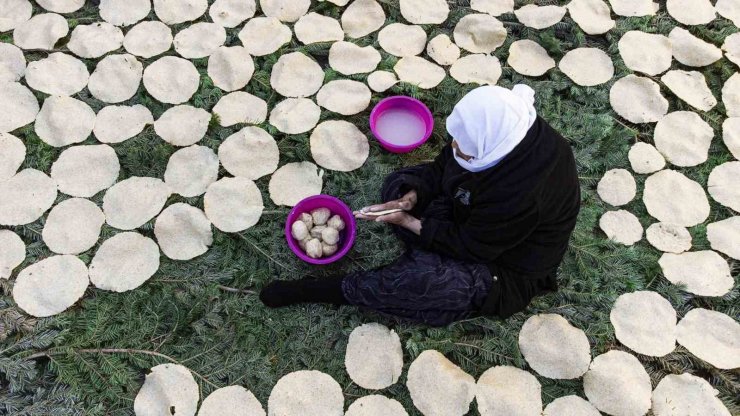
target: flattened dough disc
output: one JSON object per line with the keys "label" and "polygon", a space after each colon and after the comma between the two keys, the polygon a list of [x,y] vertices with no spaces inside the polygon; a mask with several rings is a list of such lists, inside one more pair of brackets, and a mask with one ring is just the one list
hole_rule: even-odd
{"label": "flattened dough disc", "polygon": [[154,233],[161,250],[168,257],[174,260],[189,260],[205,253],[213,241],[211,225],[204,212],[199,209],[184,203],[176,203],[164,209],[156,219],[154,229]]}
{"label": "flattened dough disc", "polygon": [[13,290],[13,299],[20,308],[30,315],[37,317],[46,317],[58,314],[69,308],[83,296],[89,283],[88,270],[84,263],[75,256],[67,255],[50,256],[27,267],[18,273]]}
{"label": "flattened dough disc", "polygon": [[155,241],[136,232],[123,232],[108,239],[101,244],[91,262],[89,267],[90,279],[93,285],[100,289],[121,292],[132,290],[140,286],[156,273],[160,264],[160,255],[159,248]]}

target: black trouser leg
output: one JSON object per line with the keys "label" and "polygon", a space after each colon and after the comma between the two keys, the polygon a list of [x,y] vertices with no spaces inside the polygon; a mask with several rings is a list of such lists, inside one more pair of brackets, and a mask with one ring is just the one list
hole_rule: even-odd
{"label": "black trouser leg", "polygon": [[298,280],[288,281],[273,281],[263,288],[260,294],[260,300],[267,306],[273,308],[285,307],[301,303],[325,303],[337,305],[348,304],[342,292],[342,275],[328,278],[321,278],[309,277]]}

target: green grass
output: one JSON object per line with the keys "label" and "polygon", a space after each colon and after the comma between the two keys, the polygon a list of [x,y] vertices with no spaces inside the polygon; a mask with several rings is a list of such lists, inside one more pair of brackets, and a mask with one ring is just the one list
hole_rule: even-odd
{"label": "green grass", "polygon": [[[506,44],[495,51],[504,68],[500,85],[528,84],[536,90],[538,112],[573,143],[583,190],[583,209],[559,278],[561,291],[535,300],[527,310],[505,321],[480,317],[437,329],[397,322],[350,307],[334,308],[315,305],[267,311],[252,292],[273,279],[296,279],[309,273],[330,274],[376,267],[392,261],[402,248],[385,226],[361,223],[355,248],[343,262],[322,268],[310,267],[296,259],[284,242],[282,223],[289,209],[272,205],[267,193],[267,177],[257,182],[263,194],[267,211],[258,225],[237,235],[214,231],[214,244],[206,254],[186,263],[162,258],[161,270],[138,290],[119,294],[90,288],[78,305],[55,317],[34,320],[18,310],[10,296],[14,280],[0,282],[0,414],[30,415],[51,414],[132,414],[133,400],[149,367],[170,361],[181,363],[196,373],[203,398],[215,388],[235,384],[247,386],[265,406],[273,384],[286,373],[302,369],[318,369],[331,375],[343,386],[347,403],[370,392],[353,385],[342,365],[349,331],[365,322],[377,321],[395,328],[403,341],[406,366],[424,349],[438,349],[476,378],[491,366],[504,364],[529,369],[517,346],[518,332],[526,318],[537,313],[559,313],[588,334],[594,356],[612,349],[627,350],[617,342],[608,318],[612,303],[622,293],[644,289],[655,290],[670,300],[680,316],[695,307],[711,308],[736,318],[739,314],[737,287],[723,298],[694,298],[664,280],[657,263],[660,253],[643,241],[630,248],[609,243],[597,227],[599,216],[609,208],[595,195],[594,186],[606,169],[629,168],[626,151],[637,141],[651,142],[653,125],[632,125],[618,118],[609,106],[608,93],[613,81],[629,73],[620,59],[616,43],[625,31],[635,29],[666,34],[675,26],[661,1],[661,13],[651,18],[618,18],[617,28],[602,36],[586,36],[569,17],[543,32],[524,27],[510,14],[501,17],[510,33]],[[370,157],[362,168],[350,173],[326,172],[324,192],[340,197],[354,208],[377,201],[382,178],[392,170],[433,158],[445,142],[444,119],[454,105],[473,85],[462,86],[449,77],[434,90],[424,91],[403,84],[373,98],[373,104],[388,94],[408,94],[423,100],[433,111],[437,124],[429,143],[409,155],[391,155],[371,141]],[[533,39],[542,44],[557,61],[574,47],[597,47],[607,51],[618,68],[611,82],[594,88],[578,87],[555,68],[539,79],[520,76],[505,64],[509,44],[518,39]],[[678,346],[673,353],[662,358],[639,356],[655,385],[665,374],[689,372],[709,380],[733,415],[740,414],[740,373],[715,369]],[[150,126],[141,135],[114,146],[121,162],[121,179],[132,175],[162,177],[169,156],[177,149],[158,138]],[[274,55],[255,59],[256,72],[246,91],[265,99],[271,107],[281,99],[269,87],[269,70],[280,54],[300,49],[325,62],[329,45],[302,46],[295,41]],[[721,140],[721,123],[725,116],[722,104],[702,116],[717,132],[707,162],[697,167],[679,170],[704,185],[712,168],[732,158]],[[13,133],[23,138],[29,150],[25,166],[47,171],[61,150],[43,144],[29,125]],[[307,134],[287,136],[264,124],[280,145],[281,163],[311,160]],[[41,240],[42,219],[30,225],[12,228],[28,243],[28,257],[20,269],[50,254]],[[222,95],[205,74],[207,59],[194,61],[203,75],[200,88],[192,100],[193,105],[210,110]],[[541,377],[544,403],[567,394],[583,395],[581,380],[555,381]],[[705,27],[690,28],[692,33],[719,46],[726,36],[738,30],[721,17]],[[722,83],[738,69],[725,59],[701,70],[718,99]],[[430,38],[438,33],[450,33],[458,19],[471,11],[462,0],[440,27],[424,26]],[[201,144],[213,148],[242,126],[221,128],[213,122]],[[400,382],[381,393],[401,401],[410,415],[417,415],[401,377]],[[624,208],[637,214],[645,228],[653,222],[640,199],[644,177],[638,176],[638,197]],[[127,104],[144,103],[157,118],[166,108],[141,89]],[[90,5],[68,17],[71,26],[96,21],[96,9]],[[691,228],[695,250],[708,249],[704,224]],[[338,18],[341,9],[327,2],[314,3],[313,10]],[[389,21],[401,21],[396,0],[382,1]],[[734,214],[712,201],[712,212],[706,224]],[[367,111],[347,119],[368,133]],[[76,96],[98,110],[104,106],[85,90]],[[673,110],[691,109],[663,88]],[[202,208],[202,198],[172,197],[168,204],[182,201]],[[382,52],[381,69],[391,70],[396,59]],[[228,30],[227,45],[238,45],[237,29]],[[377,45],[375,33],[357,43]],[[118,232],[105,226],[101,241]],[[153,238],[152,221],[140,231]],[[42,59],[46,53],[27,53],[28,60]],[[322,120],[341,117],[323,110]],[[328,68],[327,81],[341,77]],[[95,248],[79,257],[87,263]],[[738,263],[733,262],[733,274],[737,281]],[[103,192],[91,199],[100,204]],[[0,41],[13,41],[7,32]],[[92,72],[96,62],[86,62]]]}

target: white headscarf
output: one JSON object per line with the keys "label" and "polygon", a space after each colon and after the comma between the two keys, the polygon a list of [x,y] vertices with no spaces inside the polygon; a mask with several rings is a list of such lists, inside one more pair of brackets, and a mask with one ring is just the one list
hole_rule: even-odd
{"label": "white headscarf", "polygon": [[519,144],[535,121],[537,116],[534,106],[534,90],[520,83],[511,90],[497,86],[485,86],[474,89],[463,97],[456,105],[446,121],[447,130],[456,142],[461,152],[474,158],[466,162],[455,153],[455,158],[459,165],[469,171],[478,172],[493,166],[507,155]]}

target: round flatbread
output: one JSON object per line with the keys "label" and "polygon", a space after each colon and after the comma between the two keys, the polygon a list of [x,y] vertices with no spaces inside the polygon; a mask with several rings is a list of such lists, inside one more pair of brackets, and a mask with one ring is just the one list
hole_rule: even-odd
{"label": "round flatbread", "polygon": [[155,21],[144,21],[131,28],[126,34],[124,38],[123,45],[126,51],[134,55],[144,58],[150,58],[168,51],[172,47],[173,37],[171,29],[166,25],[161,22]]}
{"label": "round flatbread", "polygon": [[621,351],[614,350],[595,357],[588,372],[584,375],[583,384],[584,391],[588,399],[596,408],[605,413],[615,415],[645,415],[651,407],[651,397],[652,387],[650,377],[638,359],[631,354]]}
{"label": "round flatbread", "polygon": [[628,153],[628,157],[632,169],[635,173],[642,174],[648,174],[656,172],[663,169],[665,166],[665,159],[655,147],[647,143],[639,142],[633,145]]}
{"label": "round flatbread", "polygon": [[546,377],[556,379],[572,379],[581,377],[588,369],[591,358],[589,341],[583,331],[573,326],[561,316],[556,314],[542,314],[530,317],[523,325],[519,334],[519,348],[527,363],[539,374]]}
{"label": "round flatbread", "polygon": [[110,52],[118,49],[122,47],[124,38],[123,32],[117,27],[109,23],[103,22],[100,22],[88,25],[79,25],[74,28],[67,46],[70,51],[76,55],[85,58],[98,58]]}
{"label": "round flatbread", "polygon": [[190,146],[200,141],[206,134],[211,117],[211,115],[208,111],[188,105],[181,105],[168,108],[154,123],[154,129],[157,135],[165,141],[175,146],[179,146],[183,147]]}
{"label": "round flatbread", "polygon": [[643,194],[643,201],[650,215],[662,222],[672,223],[686,227],[690,227],[703,222],[709,216],[710,206],[704,190],[701,185],[678,172],[671,170],[663,170],[652,175],[646,179]]}
{"label": "round flatbread", "polygon": [[226,42],[226,31],[222,26],[215,23],[203,22],[198,22],[182,30],[175,35],[173,42],[174,47],[177,53],[184,58],[193,59],[208,57]]}
{"label": "round flatbread", "polygon": [[151,372],[146,375],[145,381],[134,401],[134,411],[137,416],[146,416],[172,414],[174,408],[176,415],[195,415],[199,399],[199,387],[186,367],[174,364],[162,364],[151,368]]}
{"label": "round flatbread", "polygon": [[672,374],[666,375],[658,384],[653,392],[652,401],[653,405],[652,409],[654,416],[672,416],[688,411],[698,415],[727,416],[732,415],[718,397],[718,391],[702,378],[686,373],[680,375]]}
{"label": "round flatbread", "polygon": [[740,188],[737,183],[740,183],[740,162],[736,161],[731,161],[718,166],[713,169],[709,176],[707,184],[708,191],[714,200],[723,205],[737,212],[740,212]]}
{"label": "round flatbread", "polygon": [[0,82],[15,82],[20,80],[26,72],[26,60],[22,50],[16,46],[9,43],[0,43]]}
{"label": "round flatbread", "polygon": [[577,48],[566,53],[559,63],[559,67],[562,72],[577,84],[583,86],[593,86],[602,84],[608,82],[614,75],[615,69],[610,57],[602,50],[595,48]]}
{"label": "round flatbread", "polygon": [[264,207],[261,193],[253,181],[243,177],[223,178],[209,186],[204,197],[204,210],[207,217],[215,227],[224,232],[238,232],[243,231],[253,226],[259,221]]}
{"label": "round flatbread", "polygon": [[723,17],[732,21],[735,26],[740,25],[740,5],[737,0],[717,0],[715,7],[716,12],[718,13]]}
{"label": "round flatbread", "polygon": [[148,16],[151,10],[151,0],[101,0],[99,6],[100,17],[107,22],[116,26],[129,26],[135,24]]}
{"label": "round flatbread", "polygon": [[422,89],[430,89],[435,87],[441,83],[446,76],[445,69],[423,58],[416,56],[409,56],[400,59],[393,68],[400,81],[414,85]]}
{"label": "round flatbread", "polygon": [[304,44],[309,44],[323,42],[334,42],[343,40],[344,33],[338,20],[330,17],[321,15],[317,13],[312,12],[300,17],[294,26],[294,31],[297,39]]}
{"label": "round flatbread", "polygon": [[493,16],[498,16],[502,14],[514,12],[514,8],[515,4],[514,0],[470,0],[470,8],[476,11],[489,14]]}
{"label": "round flatbread", "polygon": [[240,176],[252,180],[256,180],[275,171],[279,162],[279,150],[277,144],[271,135],[261,128],[254,126],[248,126],[230,136],[221,143],[218,149],[218,157],[225,170],[235,176]]}
{"label": "round flatbread", "polygon": [[628,75],[614,82],[610,90],[610,103],[614,111],[620,116],[633,123],[647,123],[659,121],[668,112],[668,102],[661,94],[659,85],[655,82],[648,78],[632,75]]}
{"label": "round flatbread", "polygon": [[608,0],[615,14],[626,17],[647,16],[655,15],[659,8],[659,4],[650,0]]}
{"label": "round flatbread", "polygon": [[207,0],[153,0],[154,11],[159,20],[168,25],[175,25],[195,20],[204,14],[208,8],[208,4]]}
{"label": "round flatbread", "polygon": [[200,82],[200,75],[196,68],[190,61],[180,58],[172,56],[165,56],[152,63],[144,70],[143,77],[143,83],[148,93],[160,102],[172,104],[180,104],[188,101],[197,90]]}
{"label": "round flatbread", "polygon": [[330,111],[343,115],[353,115],[365,110],[369,106],[372,94],[369,88],[362,82],[351,80],[335,80],[327,83],[319,90],[316,97],[318,105]]}
{"label": "round flatbread", "polygon": [[630,69],[636,72],[640,72],[650,75],[657,75],[664,72],[670,68],[672,61],[672,49],[671,42],[668,37],[658,34],[647,33],[637,30],[633,30],[625,33],[620,39],[618,43],[619,52],[626,66]]}
{"label": "round flatbread", "polygon": [[441,24],[446,20],[449,14],[450,10],[448,3],[444,0],[400,0],[400,12],[404,19],[413,24]]}
{"label": "round flatbread", "polygon": [[368,323],[355,328],[350,334],[345,355],[345,367],[352,381],[363,388],[373,390],[383,389],[396,383],[401,375],[403,367],[403,353],[400,339],[396,332],[378,323]]}
{"label": "round flatbread", "polygon": [[643,228],[638,219],[635,215],[625,210],[620,210],[616,211],[609,211],[603,214],[599,221],[599,226],[609,239],[617,243],[630,246],[641,240],[643,235]]}
{"label": "round flatbread", "polygon": [[237,124],[261,124],[267,117],[267,103],[262,99],[246,92],[240,91],[235,91],[222,97],[213,108],[213,114],[218,117],[219,124],[224,127],[231,126]]}
{"label": "round flatbread", "polygon": [[735,216],[722,220],[707,225],[707,239],[714,250],[721,252],[734,259],[740,260],[740,216]]}
{"label": "round flatbread", "polygon": [[611,11],[607,3],[602,0],[573,0],[566,6],[571,17],[587,35],[597,35],[605,33],[615,27],[615,21],[611,19]]}
{"label": "round flatbread", "polygon": [[674,284],[684,286],[686,291],[701,296],[723,296],[731,290],[735,282],[731,275],[729,265],[725,259],[715,252],[710,250],[705,251],[687,252],[679,254],[667,253],[663,254],[659,260],[659,264],[667,280]]}
{"label": "round flatbread", "polygon": [[193,145],[179,150],[170,156],[164,176],[165,183],[171,188],[173,192],[186,197],[191,197],[202,195],[206,190],[208,186],[217,180],[219,167],[219,163],[218,158],[215,152],[209,148],[204,146]]}
{"label": "round flatbread", "polygon": [[733,117],[725,119],[722,126],[723,134],[723,142],[730,152],[736,159],[740,159],[740,118]]}
{"label": "round flatbread", "polygon": [[637,185],[633,176],[627,169],[613,169],[606,172],[597,185],[597,192],[600,198],[605,202],[613,206],[621,206],[626,204],[633,200],[636,194]]}
{"label": "round flatbread", "polygon": [[721,91],[722,96],[722,100],[725,106],[727,116],[732,117],[736,117],[740,116],[740,76],[738,73],[734,73],[724,84]]}
{"label": "round flatbread", "polygon": [[284,22],[295,22],[298,20],[308,12],[310,5],[310,0],[260,0],[260,6],[263,13],[269,17],[274,17]]}
{"label": "round flatbread", "polygon": [[310,147],[312,156],[318,165],[327,169],[346,172],[360,168],[369,156],[369,144],[367,138],[354,124],[341,120],[329,120],[321,123],[315,128],[310,137]]}
{"label": "round flatbread", "polygon": [[309,162],[300,162],[296,163],[289,163],[276,170],[270,178],[269,187],[270,198],[277,205],[293,206],[307,197],[320,194],[323,184],[322,178],[324,172],[318,170],[317,166]]}
{"label": "round flatbread", "polygon": [[309,131],[314,128],[320,119],[321,111],[320,107],[310,99],[306,98],[288,98],[276,104],[270,113],[269,123],[281,132],[288,134],[301,134]]}
{"label": "round flatbread", "polygon": [[398,23],[392,23],[381,30],[378,35],[378,42],[383,50],[392,55],[400,57],[414,56],[419,54],[424,51],[427,39],[426,34],[421,26]]}
{"label": "round flatbread", "polygon": [[510,366],[495,366],[485,371],[480,377],[476,386],[476,399],[478,406],[478,410],[481,416],[506,416],[510,415],[539,416],[542,412],[541,386],[536,377],[526,371]]}
{"label": "round flatbread", "polygon": [[101,244],[91,262],[89,268],[90,280],[93,285],[100,289],[121,292],[132,290],[140,286],[156,273],[160,265],[160,257],[159,248],[155,241],[136,232],[123,232],[108,239]]}
{"label": "round flatbread", "polygon": [[160,213],[155,222],[154,231],[158,243],[163,253],[168,257],[174,260],[189,260],[205,253],[213,241],[213,236],[210,222],[202,210],[183,203],[176,203],[167,207]]}
{"label": "round flatbread", "polygon": [[0,200],[0,225],[12,226],[29,224],[37,220],[53,205],[57,195],[57,184],[43,172],[33,169],[25,169],[8,179],[0,182],[0,195],[4,195]]}
{"label": "round flatbread", "polygon": [[709,111],[716,106],[717,101],[707,84],[704,75],[696,71],[671,70],[661,77],[661,81],[678,97],[696,109],[703,111]]}
{"label": "round flatbread", "polygon": [[710,125],[700,118],[698,114],[688,111],[676,111],[665,116],[657,123],[654,133],[654,140],[657,150],[664,156],[667,161],[676,166],[687,167],[699,165],[707,160],[710,146],[715,133]]}
{"label": "round flatbread", "polygon": [[256,11],[256,0],[216,0],[211,5],[209,9],[209,15],[215,23],[227,28],[233,28],[239,25],[246,20],[252,18]]}
{"label": "round flatbread", "polygon": [[254,72],[254,64],[252,58],[244,47],[238,46],[228,47],[222,46],[209,57],[207,72],[215,86],[225,91],[234,91],[245,87],[251,79]]}
{"label": "round flatbread", "polygon": [[28,63],[25,73],[27,85],[35,90],[43,92],[50,95],[57,95],[68,96],[73,95],[79,92],[87,86],[90,75],[84,63],[78,59],[63,53],[57,52],[49,55],[45,58]]}
{"label": "round flatbread", "polygon": [[36,14],[28,20],[21,23],[17,24],[13,32],[13,43],[22,49],[33,49],[52,50],[57,42],[68,34],[69,30],[68,24],[65,18],[57,14],[51,13]]}
{"label": "round flatbread", "polygon": [[616,338],[625,346],[640,354],[657,357],[662,357],[670,353],[675,349],[676,337],[676,325],[677,321],[676,312],[670,302],[654,291],[638,291],[619,295],[610,312],[610,320],[614,328]]}
{"label": "round flatbread", "polygon": [[39,110],[39,104],[32,92],[26,87],[16,82],[0,82],[0,132],[9,132],[29,124],[35,120]]}
{"label": "round flatbread", "polygon": [[330,375],[314,370],[304,370],[286,374],[277,382],[269,396],[268,403],[269,415],[292,416],[311,415],[334,416],[342,416],[344,412],[344,398],[341,387]]}
{"label": "round flatbread", "polygon": [[18,273],[12,293],[14,301],[20,308],[31,316],[40,317],[46,317],[58,314],[69,308],[83,296],[89,283],[88,270],[84,263],[75,256],[67,255],[58,255],[49,257],[27,267]]}
{"label": "round flatbread", "polygon": [[119,159],[113,148],[105,144],[99,145],[86,145],[74,146],[64,150],[52,165],[51,170],[51,176],[57,184],[61,192],[71,196],[89,198],[101,191],[109,188],[115,183],[119,175],[120,169]]}
{"label": "round flatbread", "polygon": [[725,53],[725,57],[736,65],[740,66],[740,33],[733,33],[725,38],[724,42],[721,48]]}
{"label": "round flatbread", "polygon": [[142,105],[138,104],[133,106],[107,106],[101,109],[97,114],[93,132],[99,142],[112,144],[122,142],[137,135],[142,132],[146,125],[154,123],[153,117],[149,109]]}
{"label": "round flatbread", "polygon": [[298,98],[311,96],[320,89],[324,79],[324,73],[321,67],[315,60],[300,52],[294,52],[281,56],[272,68],[270,83],[274,90],[285,97],[294,97]]}
{"label": "round flatbread", "polygon": [[460,55],[460,49],[456,44],[455,45],[447,34],[439,34],[429,41],[427,45],[427,55],[440,65],[446,66],[451,65],[459,59]]}
{"label": "round flatbread", "polygon": [[348,408],[344,416],[409,416],[402,404],[395,400],[379,395],[370,395],[355,400]]}
{"label": "round flatbread", "polygon": [[503,44],[507,36],[507,32],[502,22],[492,16],[485,14],[469,14],[460,19],[454,29],[453,36],[455,43],[461,48],[473,53],[478,53],[489,54]]}
{"label": "round flatbread", "polygon": [[52,12],[65,14],[74,12],[78,10],[84,6],[85,0],[36,0],[37,4],[46,10]]}
{"label": "round flatbread", "polygon": [[543,416],[599,416],[601,415],[597,409],[589,402],[578,396],[571,395],[558,398],[554,400],[544,408]]}
{"label": "round flatbread", "polygon": [[94,72],[90,76],[88,87],[91,94],[96,98],[106,103],[118,103],[132,98],[138,90],[142,79],[143,66],[133,55],[127,54],[109,55],[99,61]]}
{"label": "round flatbread", "polygon": [[740,346],[737,341],[740,337],[740,324],[728,315],[718,312],[700,308],[696,308],[688,312],[678,324],[677,329],[677,341],[688,350],[697,357],[720,369],[734,369],[740,367]]}
{"label": "round flatbread", "polygon": [[519,40],[512,43],[509,50],[509,55],[507,62],[515,71],[523,75],[532,76],[542,76],[550,69],[555,67],[555,61],[550,57],[545,49],[536,42],[529,40]]}
{"label": "round flatbread", "polygon": [[561,21],[567,12],[567,8],[553,5],[540,6],[535,4],[528,4],[514,11],[516,17],[525,26],[540,30],[550,27]]}
{"label": "round flatbread", "polygon": [[669,34],[674,58],[681,63],[688,66],[701,67],[709,65],[721,59],[723,51],[712,44],[704,41],[694,36],[687,30],[676,26]]}
{"label": "round flatbread", "polygon": [[407,386],[414,405],[422,414],[433,415],[462,415],[468,413],[470,404],[476,395],[476,386],[475,379],[449,360],[439,352],[434,350],[425,350],[409,366],[407,377]]}
{"label": "round flatbread", "polygon": [[394,85],[399,82],[396,76],[393,72],[385,71],[375,71],[368,76],[367,81],[368,85],[373,91],[378,92],[383,92],[389,89]]}
{"label": "round flatbread", "polygon": [[502,70],[499,60],[494,56],[483,54],[471,54],[463,57],[456,61],[450,68],[450,76],[460,83],[464,84],[471,83],[486,85],[495,85],[502,74]]}
{"label": "round flatbread", "polygon": [[94,127],[96,114],[85,102],[67,96],[51,96],[46,98],[36,119],[34,127],[36,133],[42,141],[54,147],[62,147],[72,144],[82,142],[88,138]]}
{"label": "round flatbread", "polygon": [[341,17],[341,24],[345,34],[351,38],[360,38],[376,31],[384,25],[386,18],[384,10],[376,0],[354,0],[345,10]]}
{"label": "round flatbread", "polygon": [[213,391],[209,396],[204,399],[198,412],[198,416],[267,416],[259,400],[255,397],[253,393],[241,386],[227,386]]}
{"label": "round flatbread", "polygon": [[329,64],[331,68],[340,73],[346,75],[351,75],[371,72],[375,70],[381,60],[381,56],[379,52],[371,46],[362,47],[350,42],[341,41],[333,43],[329,51]]}
{"label": "round flatbread", "polygon": [[79,254],[88,250],[94,246],[100,236],[101,228],[105,221],[105,216],[98,206],[86,199],[80,198],[72,198],[63,201],[55,206],[49,213],[46,219],[42,233],[43,241],[51,251],[60,254]]}
{"label": "round flatbread", "polygon": [[130,177],[112,186],[106,193],[103,199],[103,209],[106,216],[106,223],[112,227],[123,230],[132,230],[141,226],[156,216],[162,209],[172,192],[165,182],[157,178],[139,177]]}
{"label": "round flatbread", "polygon": [[29,20],[32,16],[33,6],[28,0],[0,0],[0,32],[6,32],[14,29],[20,24]]}
{"label": "round flatbread", "polygon": [[26,148],[23,142],[18,138],[8,133],[0,133],[0,181],[8,179],[15,175],[25,159],[26,153]]}
{"label": "round flatbread", "polygon": [[646,232],[646,238],[651,245],[662,252],[673,253],[679,254],[689,250],[692,245],[692,236],[685,227],[674,224],[658,222],[650,225]]}
{"label": "round flatbread", "polygon": [[686,25],[703,25],[712,21],[716,18],[716,14],[713,4],[708,0],[667,0],[666,7],[669,14],[677,21]]}
{"label": "round flatbread", "polygon": [[0,254],[0,279],[9,279],[12,274],[13,270],[23,262],[26,256],[26,246],[22,239],[15,233],[9,230],[0,230],[0,246],[4,247]]}
{"label": "round flatbread", "polygon": [[292,35],[290,28],[282,23],[277,19],[273,17],[256,17],[249,20],[238,34],[240,40],[250,55],[255,56],[264,56],[275,52],[282,46],[291,41]]}

